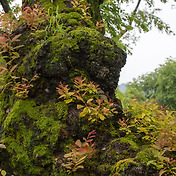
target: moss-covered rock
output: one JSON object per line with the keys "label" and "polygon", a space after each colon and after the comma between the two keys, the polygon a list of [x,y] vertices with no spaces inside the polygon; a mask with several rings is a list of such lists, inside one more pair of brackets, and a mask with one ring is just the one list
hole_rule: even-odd
{"label": "moss-covered rock", "polygon": [[[24,173],[27,175],[44,175],[48,175],[48,169],[50,170],[51,165],[54,161],[54,151],[59,148],[59,139],[59,134],[61,130],[65,127],[64,120],[67,114],[67,105],[64,103],[50,103],[47,105],[37,106],[33,100],[17,100],[14,104],[11,110],[7,116],[4,122],[4,129],[3,129],[6,140],[5,141],[7,148],[8,153],[11,154],[10,162],[12,167],[17,171],[17,175],[24,175]],[[59,107],[59,109],[56,108]]]}
{"label": "moss-covered rock", "polygon": [[[50,91],[50,95],[55,93],[55,89],[51,90],[52,86],[49,87],[49,85],[55,84],[55,88],[60,81],[67,81],[71,78],[69,76],[77,70],[83,71],[89,78],[101,86],[104,91],[112,96],[117,85],[121,68],[125,63],[125,54],[109,39],[105,37],[100,33],[97,30],[85,27],[79,27],[64,34],[58,34],[54,37],[50,37],[43,43],[36,44],[36,45],[28,55],[24,57],[18,69],[19,75],[25,75],[30,76],[36,73],[40,75],[40,79],[46,79],[45,83],[48,82],[48,85],[43,85],[39,80],[38,82],[42,88],[43,93],[46,89]],[[40,90],[38,86],[36,86],[37,90],[34,92],[39,92]]]}
{"label": "moss-covered rock", "polygon": [[[88,12],[92,18],[86,18],[79,8],[73,8],[71,1],[62,0],[44,1],[36,1],[46,9],[50,9],[51,15],[60,14],[59,25],[63,25],[62,32],[55,30],[54,32],[47,26],[49,22],[42,24],[37,31],[33,31],[25,25],[20,26],[14,34],[21,34],[20,41],[15,43],[17,45],[23,44],[23,47],[17,50],[20,56],[19,58],[15,59],[9,67],[10,68],[17,65],[13,71],[13,75],[17,78],[12,78],[0,93],[0,117],[1,139],[5,139],[6,151],[5,155],[0,152],[0,159],[1,167],[11,174],[19,176],[46,176],[50,175],[57,176],[68,175],[67,170],[62,165],[65,161],[64,154],[71,150],[66,146],[73,145],[76,140],[87,136],[94,128],[97,132],[97,139],[95,139],[97,151],[95,155],[90,160],[86,161],[83,169],[71,174],[75,176],[84,175],[92,176],[99,175],[105,176],[111,172],[111,165],[107,166],[106,163],[112,164],[116,161],[115,150],[111,152],[106,150],[106,145],[119,135],[115,132],[118,127],[117,120],[123,114],[120,106],[114,97],[114,91],[117,85],[120,71],[126,61],[126,54],[110,39],[106,37],[96,29],[96,21],[101,19],[99,11],[99,6],[103,1],[95,2],[91,0],[84,2],[91,5]],[[73,102],[69,106],[62,100],[58,99],[59,95],[56,89],[61,81],[70,86],[72,91],[74,91],[73,78],[77,76],[84,76],[90,81],[94,82],[100,85],[100,91],[93,97],[105,98],[107,101],[109,98],[114,99],[114,107],[118,112],[105,120],[101,123],[92,123],[85,118],[80,118],[79,114],[81,110],[77,108],[77,101]],[[27,97],[16,97],[16,92],[11,90],[11,86],[15,86],[16,83],[28,79],[24,84],[30,83],[30,88]],[[111,157],[102,161],[104,151]],[[26,0],[26,5],[32,5],[34,1]],[[31,81],[35,74],[39,75],[38,79]],[[91,95],[86,95],[89,101]],[[56,157],[57,161],[53,158]]]}

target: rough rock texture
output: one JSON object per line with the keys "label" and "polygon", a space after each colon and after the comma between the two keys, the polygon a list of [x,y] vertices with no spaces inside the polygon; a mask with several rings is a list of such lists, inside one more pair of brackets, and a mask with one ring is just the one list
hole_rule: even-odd
{"label": "rough rock texture", "polygon": [[[60,1],[60,11],[62,18],[61,22],[64,23],[66,28],[63,33],[58,33],[47,37],[43,25],[39,31],[33,31],[25,26],[21,26],[17,29],[16,34],[22,33],[20,39],[25,47],[19,49],[20,58],[14,60],[13,65],[18,64],[18,66],[14,72],[16,76],[30,80],[35,74],[40,75],[38,79],[32,82],[33,86],[30,90],[27,98],[21,99],[15,96],[15,92],[9,86],[0,92],[0,127],[2,139],[5,139],[5,144],[8,149],[0,151],[0,158],[1,168],[5,169],[8,174],[13,174],[19,176],[63,176],[68,175],[67,171],[62,165],[64,162],[64,155],[70,150],[66,146],[73,144],[77,140],[87,136],[90,131],[96,129],[96,154],[84,164],[84,169],[80,170],[70,175],[79,175],[96,176],[100,175],[105,176],[112,174],[113,166],[119,160],[116,154],[128,150],[127,144],[119,144],[117,148],[115,143],[112,141],[120,137],[118,131],[118,120],[122,115],[122,111],[118,102],[114,97],[114,91],[118,83],[119,75],[121,68],[125,65],[126,59],[126,54],[120,49],[116,45],[113,41],[105,37],[101,32],[97,31],[93,22],[100,17],[92,10],[93,23],[91,20],[84,20],[80,18],[80,13],[73,10],[68,10],[71,6],[70,1]],[[76,109],[77,104],[74,102],[70,104],[66,104],[59,96],[56,89],[61,81],[73,88],[73,79],[77,76],[82,76],[100,85],[100,91],[96,96],[111,98],[115,102],[114,107],[119,112],[99,123],[91,123],[85,118],[79,118],[80,110]],[[50,1],[45,1],[42,6],[46,7]],[[54,157],[57,157],[57,163],[55,163]],[[141,174],[142,168],[138,168]]]}
{"label": "rough rock texture", "polygon": [[[40,91],[47,92],[45,96],[49,95],[49,97],[56,93],[55,88],[58,85],[59,81],[68,81],[76,71],[88,76],[90,80],[100,85],[101,88],[107,93],[112,96],[117,85],[121,68],[124,66],[126,57],[125,53],[116,46],[114,42],[107,38],[106,38],[100,33],[94,29],[92,29],[85,27],[80,27],[71,31],[64,35],[65,36],[60,35],[53,37],[39,46],[37,45],[33,50],[34,52],[28,56],[24,58],[19,68],[19,74],[24,75],[24,73],[27,75],[34,75],[34,73],[40,74],[40,80],[43,79],[47,80],[43,83],[42,90],[37,86],[41,86],[41,82],[37,81],[39,85],[35,85],[36,89],[34,94],[39,94]],[[25,44],[28,45],[28,43]]]}
{"label": "rough rock texture", "polygon": [[[114,91],[117,85],[121,68],[125,65],[126,59],[126,54],[110,39],[104,36],[104,30],[100,30],[96,29],[96,21],[101,19],[99,11],[99,6],[103,1],[88,0],[87,5],[91,5],[89,12],[92,18],[83,17],[79,9],[74,9],[71,1],[65,0],[53,0],[52,4],[50,0],[24,0],[25,4],[32,6],[35,2],[39,2],[45,9],[50,9],[52,15],[56,15],[56,9],[60,15],[59,24],[64,26],[58,31],[53,31],[53,25],[49,32],[46,31],[47,22],[42,25],[35,31],[25,24],[20,25],[15,32],[16,35],[21,34],[20,41],[15,43],[15,45],[25,45],[17,51],[21,57],[15,59],[9,67],[10,70],[14,65],[19,64],[13,71],[13,76],[17,76],[17,80],[9,79],[7,83],[0,93],[0,142],[3,138],[6,149],[0,149],[0,168],[6,170],[7,175],[24,176],[68,176],[67,170],[63,165],[66,161],[64,154],[69,153],[70,149],[66,147],[74,144],[77,139],[81,140],[88,135],[89,131],[96,130],[96,137],[94,140],[96,144],[96,154],[81,164],[85,167],[69,174],[75,176],[111,176],[116,174],[128,176],[146,175],[157,176],[157,172],[154,168],[146,167],[147,162],[146,158],[152,159],[152,152],[147,150],[141,150],[139,146],[134,141],[142,142],[133,136],[129,138],[125,138],[125,132],[119,132],[118,119],[124,116],[121,106],[120,101],[115,98]],[[69,87],[71,92],[75,92],[74,78],[78,76],[80,76],[99,85],[99,89],[96,93],[89,90],[86,94],[86,101],[92,99],[104,99],[105,101],[111,98],[114,103],[113,107],[118,112],[100,121],[91,122],[86,115],[81,117],[82,109],[78,109],[77,105],[81,103],[77,99],[68,104],[63,99],[59,99],[59,95],[56,89],[61,81]],[[29,93],[27,97],[20,98],[16,96],[16,92],[11,90],[15,82],[19,82],[27,79],[29,82],[37,73],[40,77],[30,83],[34,86],[29,89]],[[121,164],[119,168],[119,161]]]}

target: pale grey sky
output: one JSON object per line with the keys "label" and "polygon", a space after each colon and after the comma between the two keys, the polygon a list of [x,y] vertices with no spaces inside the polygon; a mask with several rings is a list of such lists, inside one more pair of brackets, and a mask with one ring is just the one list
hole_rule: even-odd
{"label": "pale grey sky", "polygon": [[[164,63],[168,57],[176,57],[176,36],[170,36],[164,33],[165,34],[163,34],[156,29],[151,29],[153,30],[149,32],[144,34],[140,34],[141,37],[136,46],[133,47],[133,55],[127,57],[127,62],[125,66],[122,69],[120,76],[119,84],[126,83],[132,81],[133,78],[136,78],[141,75],[150,72],[154,71],[159,65]],[[159,7],[162,8],[162,12],[158,15],[173,28],[171,29],[176,32],[176,8],[171,8],[171,3],[163,4],[158,2],[160,1],[159,0],[155,0],[156,3],[159,4]],[[21,3],[21,0],[16,0],[15,3]],[[173,2],[173,0],[170,0],[170,2]]]}
{"label": "pale grey sky", "polygon": [[[172,57],[176,57],[176,36],[170,35],[165,34],[160,32],[155,28],[150,31],[151,32],[145,33],[140,35],[141,37],[136,46],[135,45],[133,51],[133,55],[127,57],[127,62],[125,66],[122,69],[120,76],[119,84],[126,83],[132,81],[133,78],[136,78],[141,75],[150,72],[154,71],[160,64],[164,64],[167,58],[171,56]],[[163,4],[159,3],[160,8],[162,8],[162,12],[159,13],[159,16],[166,22],[170,25],[172,30],[176,33],[176,8],[172,7],[171,9],[171,3],[165,4]],[[169,1],[172,2],[174,1]]]}

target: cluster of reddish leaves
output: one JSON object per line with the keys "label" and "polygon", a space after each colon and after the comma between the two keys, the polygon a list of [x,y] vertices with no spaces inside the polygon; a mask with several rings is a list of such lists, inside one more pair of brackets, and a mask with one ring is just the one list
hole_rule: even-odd
{"label": "cluster of reddish leaves", "polygon": [[99,20],[101,21],[97,21],[96,24],[96,28],[100,30],[101,32],[103,27],[104,29],[105,25],[105,23],[104,25],[103,20]]}
{"label": "cluster of reddish leaves", "polygon": [[49,17],[46,16],[46,11],[42,8],[36,4],[34,4],[34,8],[26,7],[25,8],[25,4],[23,4],[24,11],[23,9],[21,16],[20,14],[19,18],[22,22],[23,25],[23,23],[27,24],[28,27],[30,27],[30,29],[35,30],[39,28],[42,23],[46,21]]}
{"label": "cluster of reddish leaves", "polygon": [[[30,81],[25,78],[21,78],[21,80],[20,82],[16,82],[15,84],[11,90],[14,90],[16,92],[16,96],[19,98],[24,99],[28,97],[29,89],[31,89],[33,86],[32,81],[34,81],[38,78],[40,77],[36,74],[37,75],[34,75],[32,79]],[[13,79],[20,79],[19,77],[14,77],[12,76]]]}
{"label": "cluster of reddish leaves", "polygon": [[117,113],[113,107],[114,103],[109,99],[109,101],[105,99],[101,99],[98,94],[98,85],[97,85],[92,82],[87,82],[86,78],[78,77],[76,77],[74,83],[74,88],[76,88],[72,91],[70,91],[70,89],[67,84],[64,86],[61,82],[58,89],[57,87],[57,90],[60,95],[59,99],[60,98],[64,98],[65,99],[64,101],[68,104],[72,102],[76,102],[77,104],[77,109],[83,109],[81,113],[79,114],[81,118],[82,117],[88,117],[88,120],[92,122],[96,122],[100,120],[100,122],[105,120],[107,118],[114,115],[114,113]]}
{"label": "cluster of reddish leaves", "polygon": [[79,169],[85,168],[84,167],[82,164],[86,159],[91,157],[95,152],[95,143],[96,142],[92,143],[93,139],[91,138],[94,138],[96,133],[94,129],[93,131],[92,131],[88,134],[87,138],[83,138],[84,142],[82,142],[78,139],[75,143],[76,144],[68,147],[71,151],[70,153],[64,155],[64,156],[67,160],[67,163],[62,165],[63,166],[67,169],[69,173],[77,171]]}
{"label": "cluster of reddish leaves", "polygon": [[74,0],[70,2],[73,4],[73,8],[77,8],[81,10],[83,18],[86,19],[90,19],[91,17],[89,13],[88,14],[88,10],[90,7],[86,5],[84,0]]}
{"label": "cluster of reddish leaves", "polygon": [[[13,33],[17,28],[17,27],[21,25],[25,26],[26,23],[26,28],[33,30],[37,30],[41,25],[48,17],[46,17],[46,13],[43,8],[42,8],[36,4],[34,4],[34,8],[27,7],[26,8],[24,3],[23,6],[23,11],[21,8],[17,8],[16,11],[11,14],[3,13],[0,14],[0,54],[1,58],[0,62],[0,83],[1,89],[7,84],[5,80],[10,76],[13,80],[15,86],[11,89],[17,91],[16,95],[20,98],[26,98],[28,94],[29,90],[32,86],[31,81],[33,81],[39,76],[35,75],[29,82],[26,78],[18,78],[21,82],[16,82],[16,77],[12,75],[12,73],[15,69],[18,66],[16,65],[11,68],[11,62],[15,59],[20,57],[18,52],[16,50],[24,45],[19,45],[15,46],[14,43],[20,41],[19,37],[20,38],[21,34],[16,35]],[[4,64],[4,63],[6,59],[10,60]]]}

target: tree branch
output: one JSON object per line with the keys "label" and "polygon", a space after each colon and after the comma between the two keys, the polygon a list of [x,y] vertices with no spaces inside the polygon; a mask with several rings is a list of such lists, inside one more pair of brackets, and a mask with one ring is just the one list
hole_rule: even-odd
{"label": "tree branch", "polygon": [[[141,0],[138,0],[137,4],[134,10],[135,11],[133,11],[131,16],[134,17],[136,14],[138,9],[141,2]],[[123,30],[121,30],[118,36],[118,38],[120,38],[129,30],[127,29]],[[129,22],[130,27],[131,26],[133,21],[134,21],[132,17],[130,21]]]}
{"label": "tree branch", "polygon": [[8,13],[11,9],[7,0],[0,0],[0,2],[2,6],[5,13]]}

